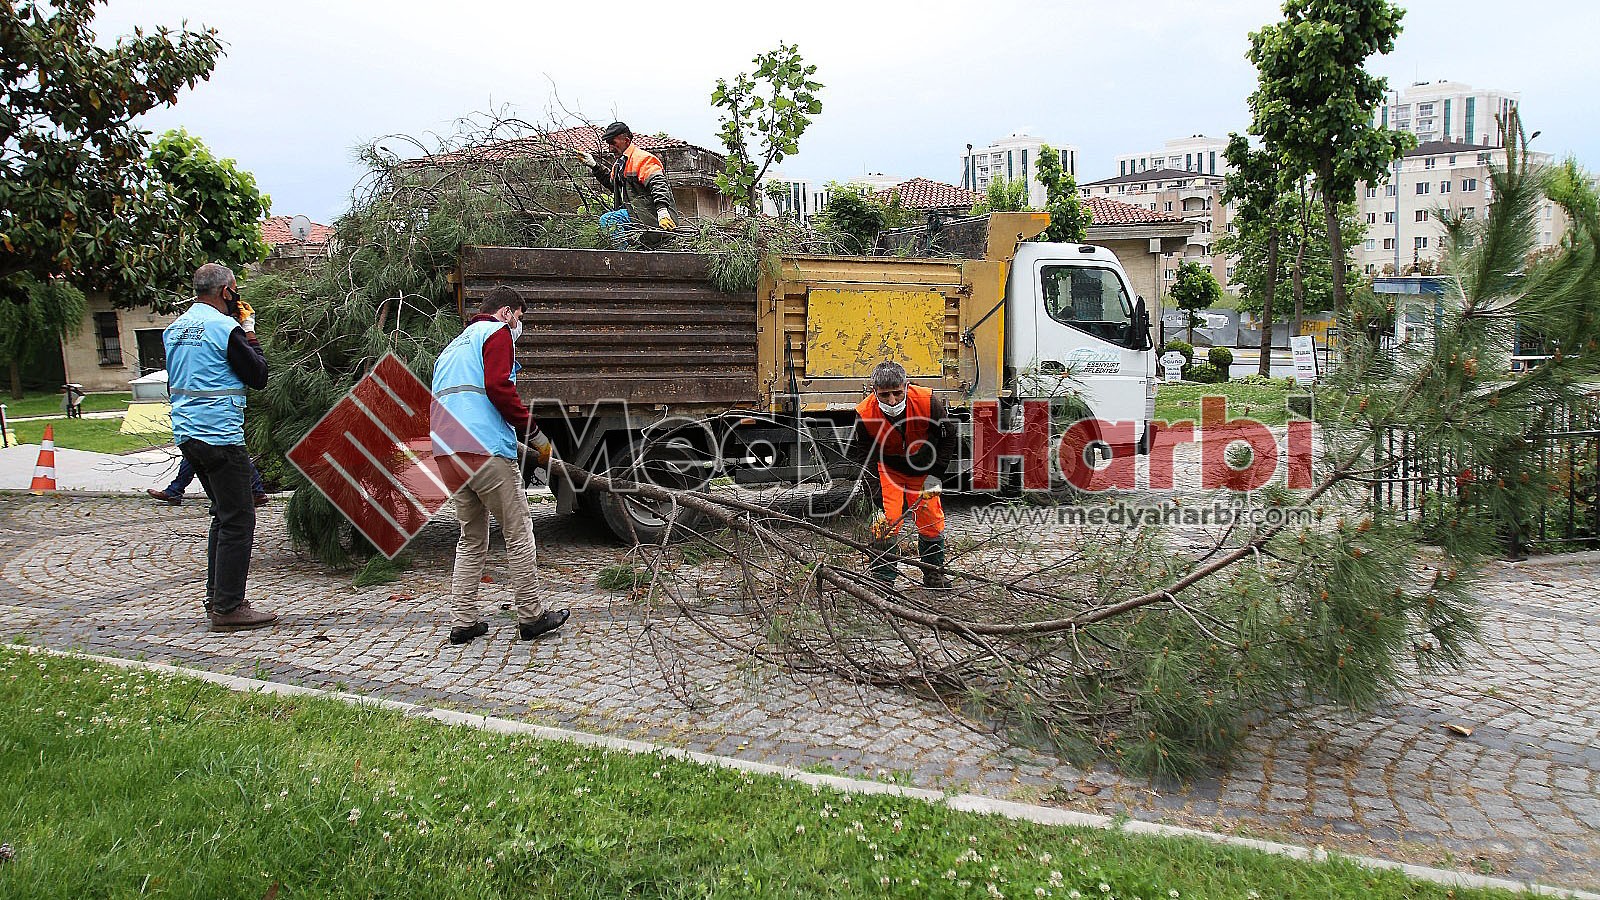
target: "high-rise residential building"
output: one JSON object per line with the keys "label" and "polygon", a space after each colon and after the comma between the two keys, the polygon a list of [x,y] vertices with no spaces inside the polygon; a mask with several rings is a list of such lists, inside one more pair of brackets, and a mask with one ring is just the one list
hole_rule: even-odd
{"label": "high-rise residential building", "polygon": [[1214,175],[1222,175],[1226,167],[1224,152],[1228,140],[1197,134],[1189,137],[1166,141],[1160,150],[1122,155],[1117,156],[1118,177],[1149,171],[1166,169]]}
{"label": "high-rise residential building", "polygon": [[[1486,144],[1436,140],[1419,145],[1399,160],[1384,183],[1358,185],[1359,214],[1366,229],[1364,242],[1351,250],[1356,265],[1367,275],[1402,274],[1431,271],[1441,255],[1444,231],[1440,218],[1441,212],[1476,220],[1487,215],[1492,198],[1491,167],[1505,168],[1508,155],[1503,147]],[[1546,199],[1541,201],[1536,212],[1535,249],[1547,249],[1558,244],[1569,223],[1560,207]],[[1536,165],[1550,162],[1550,155],[1533,152],[1528,161]]]}
{"label": "high-rise residential building", "polygon": [[1520,94],[1490,89],[1475,89],[1464,83],[1450,81],[1417,82],[1387,96],[1373,116],[1379,126],[1414,133],[1419,144],[1448,141],[1465,144],[1501,146],[1504,142],[1503,124],[1508,113],[1519,105]]}
{"label": "high-rise residential building", "polygon": [[[1227,231],[1232,218],[1232,210],[1222,199],[1225,179],[1220,170],[1215,174],[1165,166],[1116,176],[1080,185],[1080,192],[1087,198],[1106,198],[1146,208],[1152,212],[1178,217],[1194,227],[1183,250],[1164,254],[1161,276],[1163,293],[1173,285],[1179,265],[1185,261],[1195,261],[1209,268],[1224,288],[1228,289],[1233,272],[1228,256],[1215,252],[1214,245]],[[1190,149],[1191,165],[1195,150]]]}
{"label": "high-rise residential building", "polygon": [[1046,204],[1045,188],[1038,178],[1038,161],[1042,146],[1048,144],[1059,157],[1063,171],[1075,178],[1077,174],[1077,148],[1069,144],[1049,142],[1019,130],[980,149],[968,144],[968,150],[962,157],[962,175],[960,186],[981,193],[986,192],[991,181],[998,177],[1011,181],[1022,179],[1028,183],[1028,207],[1042,210]]}

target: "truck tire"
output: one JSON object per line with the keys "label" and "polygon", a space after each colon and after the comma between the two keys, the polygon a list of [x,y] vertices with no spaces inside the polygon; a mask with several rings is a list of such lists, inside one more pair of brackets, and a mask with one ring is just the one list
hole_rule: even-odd
{"label": "truck tire", "polygon": [[[625,495],[592,488],[580,494],[580,509],[597,513],[610,530],[623,542],[644,544],[681,541],[691,539],[704,521],[704,516],[681,507],[631,494]],[[691,471],[686,471],[685,461],[669,450],[638,437],[632,437],[627,444],[625,458],[606,474],[631,479],[642,477],[663,488],[697,490],[704,487],[704,479]],[[644,473],[640,476],[633,466],[642,453]]]}

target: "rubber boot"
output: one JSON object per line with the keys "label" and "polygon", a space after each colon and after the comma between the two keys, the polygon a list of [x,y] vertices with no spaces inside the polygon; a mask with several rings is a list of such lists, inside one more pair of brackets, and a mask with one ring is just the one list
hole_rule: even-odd
{"label": "rubber boot", "polygon": [[923,587],[930,590],[950,590],[952,586],[950,580],[942,570],[945,564],[945,543],[942,537],[938,538],[919,537],[919,559],[925,565],[936,569],[923,569]]}
{"label": "rubber boot", "polygon": [[896,543],[892,538],[888,540],[874,540],[869,545],[869,569],[873,578],[888,588],[893,588],[898,575],[897,562],[898,557]]}

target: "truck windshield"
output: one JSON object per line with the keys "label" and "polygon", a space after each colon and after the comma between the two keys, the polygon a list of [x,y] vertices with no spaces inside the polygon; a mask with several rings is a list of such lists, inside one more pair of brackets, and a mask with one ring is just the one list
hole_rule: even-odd
{"label": "truck windshield", "polygon": [[1132,305],[1119,276],[1111,269],[1081,266],[1047,265],[1041,268],[1042,296],[1046,312],[1054,320],[1109,342],[1130,347],[1130,324],[1132,317]]}

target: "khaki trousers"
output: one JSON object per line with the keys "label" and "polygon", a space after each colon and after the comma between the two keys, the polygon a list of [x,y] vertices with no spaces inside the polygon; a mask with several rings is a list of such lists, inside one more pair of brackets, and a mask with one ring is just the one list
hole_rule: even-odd
{"label": "khaki trousers", "polygon": [[454,498],[461,528],[452,578],[452,626],[466,626],[486,618],[479,613],[478,592],[489,549],[489,519],[491,515],[499,522],[506,543],[507,563],[519,622],[530,622],[544,614],[543,604],[537,599],[535,541],[520,472],[514,460],[496,456],[472,476]]}

